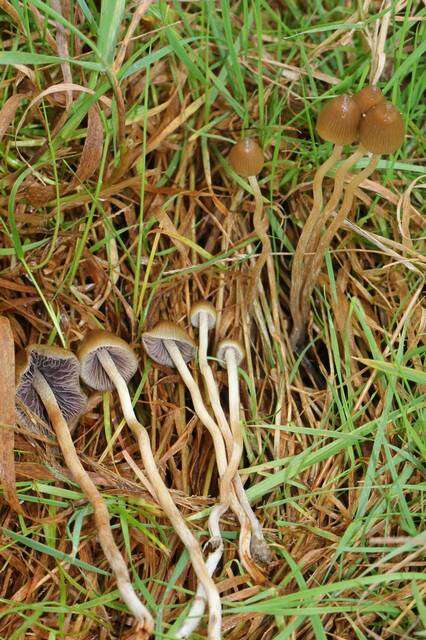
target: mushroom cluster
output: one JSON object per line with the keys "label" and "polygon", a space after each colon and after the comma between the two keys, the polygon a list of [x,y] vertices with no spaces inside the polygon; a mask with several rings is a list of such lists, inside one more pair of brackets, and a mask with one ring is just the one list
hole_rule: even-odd
{"label": "mushroom cluster", "polygon": [[[318,168],[313,181],[313,205],[300,237],[293,259],[291,280],[290,305],[293,322],[291,341],[293,348],[297,351],[304,345],[310,298],[321,268],[325,254],[334,236],[352,207],[355,192],[358,187],[376,168],[381,154],[392,154],[402,145],[405,133],[403,119],[399,112],[383,95],[377,87],[370,86],[364,88],[353,96],[343,95],[334,98],[327,103],[318,115],[316,129],[319,137],[334,144],[331,156]],[[344,146],[359,141],[357,148],[337,169],[334,179],[334,187],[328,202],[324,206],[322,185],[326,174],[341,158]],[[349,170],[368,153],[368,162],[365,168],[353,176],[345,187]],[[322,234],[322,229],[338,205],[343,194],[343,200],[331,223]]]}
{"label": "mushroom cluster", "polygon": [[216,359],[227,370],[229,420],[220,401],[219,388],[208,360],[209,333],[217,321],[216,309],[209,303],[198,303],[191,309],[190,322],[198,330],[199,363],[212,412],[207,409],[202,392],[187,364],[196,356],[197,345],[183,328],[165,320],[143,334],[142,343],[149,357],[161,366],[176,368],[189,392],[197,415],[212,437],[220,483],[220,496],[209,517],[209,556],[205,559],[198,541],[186,523],[159,471],[152,451],[148,432],[136,416],[128,386],[138,367],[138,360],[131,346],[120,337],[103,330],[91,331],[81,344],[76,354],[56,346],[30,345],[17,356],[16,401],[18,421],[25,428],[50,434],[53,429],[67,467],[92,507],[99,542],[115,576],[119,592],[136,621],[135,639],[153,633],[154,619],[134,590],[126,563],[113,537],[107,504],[81,462],[72,439],[72,431],[86,410],[87,398],[81,387],[80,380],[90,389],[103,392],[117,392],[123,415],[137,442],[145,472],[155,496],[187,550],[198,581],[197,593],[190,611],[176,637],[188,638],[198,626],[208,604],[208,636],[210,640],[219,640],[221,636],[221,600],[212,576],[222,556],[223,546],[220,518],[230,507],[240,522],[239,553],[242,564],[257,582],[265,581],[258,563],[267,563],[271,556],[260,525],[250,505],[238,472],[243,451],[243,433],[240,412],[239,366],[244,358],[244,350],[239,341],[226,339],[218,344]]}

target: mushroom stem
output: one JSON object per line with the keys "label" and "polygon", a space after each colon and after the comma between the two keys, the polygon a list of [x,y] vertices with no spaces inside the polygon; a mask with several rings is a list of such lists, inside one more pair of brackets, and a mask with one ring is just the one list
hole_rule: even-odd
{"label": "mushroom stem", "polygon": [[68,426],[60,409],[54,394],[43,375],[38,370],[33,376],[33,385],[43,404],[56,434],[58,442],[67,465],[74,479],[79,485],[86,497],[92,505],[100,543],[106,558],[114,573],[119,591],[123,600],[138,622],[139,630],[152,634],[154,627],[153,617],[139,599],[132,585],[126,564],[114,540],[111,529],[109,515],[105,501],[79,460]]}
{"label": "mushroom stem", "polygon": [[[254,194],[255,202],[255,208],[253,216],[253,223],[254,229],[262,245],[262,251],[252,272],[252,287],[248,297],[247,309],[250,309],[252,303],[256,293],[257,287],[257,283],[264,265],[268,260],[268,274],[270,282],[276,280],[270,275],[271,247],[270,240],[267,232],[268,228],[268,221],[265,215],[262,196],[256,176],[250,176],[248,179]],[[273,262],[272,267],[273,270]]]}
{"label": "mushroom stem", "polygon": [[[311,265],[317,254],[312,257],[306,256],[299,280],[299,286],[295,283],[299,293],[297,303],[291,305],[291,312],[293,320],[293,327],[291,335],[291,343],[293,348],[296,349],[304,342],[307,322],[306,313],[302,312],[302,308],[304,304],[300,298],[305,298],[303,291],[307,291],[305,283],[311,274]],[[359,148],[344,161],[336,172],[333,191],[331,196],[322,213],[321,220],[324,225],[331,213],[336,207],[343,192],[345,179],[349,170],[365,153]],[[310,245],[312,251],[317,248]],[[293,272],[292,274],[292,287],[293,285]]]}
{"label": "mushroom stem", "polygon": [[[320,240],[315,254],[309,265],[309,271],[301,295],[301,307],[302,319],[307,317],[309,309],[309,302],[319,274],[325,254],[334,236],[352,207],[355,191],[358,187],[376,168],[380,155],[373,153],[367,166],[360,172],[353,177],[346,188],[345,195],[341,207]],[[363,155],[363,150],[361,146],[356,153]],[[332,209],[328,207],[327,208],[331,214]]]}
{"label": "mushroom stem", "polygon": [[[220,480],[220,493],[222,506],[225,512],[228,504],[238,518],[241,524],[246,520],[245,514],[240,504],[235,495],[234,490],[228,491],[226,486],[227,478],[227,458],[224,443],[220,429],[207,410],[203,401],[200,390],[189,370],[179,350],[173,340],[164,340],[164,345],[181,376],[190,393],[195,410],[199,418],[209,432],[213,441]],[[239,554],[243,565],[256,581],[261,581],[265,579],[255,567],[251,565],[250,554],[250,537],[246,522],[241,528],[241,533],[239,543]],[[219,518],[222,512],[219,510],[215,512]]]}
{"label": "mushroom stem", "polygon": [[[220,429],[228,451],[228,455],[232,455],[232,451],[234,448],[234,441],[231,429],[221,404],[218,387],[211,368],[208,362],[207,354],[208,344],[208,324],[206,315],[204,313],[200,316],[199,339],[199,357],[200,369],[205,381],[209,400],[218,425]],[[238,499],[250,523],[251,531],[253,537],[251,545],[259,559],[266,559],[270,560],[271,554],[268,546],[263,536],[262,528],[251,506],[244,489],[239,473],[236,472],[233,479],[234,488]],[[239,465],[242,450],[238,460]]]}
{"label": "mushroom stem", "polygon": [[100,362],[117,390],[125,420],[137,438],[144,466],[162,507],[187,550],[198,579],[206,593],[210,611],[208,628],[209,640],[221,640],[221,603],[218,591],[208,571],[198,542],[184,521],[159,473],[152,451],[149,436],[146,430],[136,417],[127,385],[109,354],[106,350],[101,350],[98,355]]}
{"label": "mushroom stem", "polygon": [[[209,518],[209,529],[211,537],[209,541],[209,545],[211,549],[206,561],[207,570],[210,576],[212,576],[222,556],[224,548],[219,523],[220,519],[228,505],[219,504],[212,508]],[[175,634],[176,639],[182,639],[189,638],[199,625],[205,609],[206,600],[204,587],[199,581],[194,599],[186,619],[180,628]]]}
{"label": "mushroom stem", "polygon": [[313,203],[311,211],[304,225],[293,257],[291,277],[290,304],[290,308],[292,311],[294,324],[298,324],[300,320],[299,299],[302,282],[303,268],[310,250],[316,246],[318,237],[320,233],[319,227],[323,205],[323,192],[322,187],[324,179],[327,173],[341,157],[343,146],[339,145],[335,145],[332,153],[329,157],[318,169],[315,174],[313,182]]}

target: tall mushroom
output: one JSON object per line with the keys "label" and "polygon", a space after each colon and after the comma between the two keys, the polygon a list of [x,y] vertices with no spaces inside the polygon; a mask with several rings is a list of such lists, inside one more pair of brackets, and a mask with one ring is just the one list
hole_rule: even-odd
{"label": "tall mushroom", "polygon": [[236,143],[232,148],[229,154],[229,162],[237,174],[248,179],[254,195],[255,201],[255,209],[253,217],[253,223],[254,229],[262,245],[262,250],[252,275],[252,289],[248,296],[247,305],[247,309],[249,309],[254,298],[258,279],[265,262],[267,262],[268,276],[271,286],[275,279],[273,263],[271,253],[271,246],[268,234],[268,220],[265,215],[262,196],[257,178],[257,176],[263,168],[264,160],[263,152],[257,142],[252,138],[243,138]]}
{"label": "tall mushroom", "polygon": [[207,570],[199,544],[186,524],[175,504],[158,470],[152,451],[148,433],[136,417],[127,384],[137,370],[137,359],[131,347],[119,337],[106,331],[93,331],[85,340],[79,348],[78,355],[81,365],[81,376],[85,383],[96,390],[105,391],[115,389],[118,393],[125,420],[137,439],[146,472],[161,505],[177,533],[186,547],[196,574],[205,591],[209,605],[209,640],[219,640],[221,636],[221,604],[218,591]]}
{"label": "tall mushroom", "polygon": [[31,414],[35,414],[41,421],[51,424],[54,430],[65,461],[74,479],[79,485],[92,506],[99,540],[107,560],[116,578],[118,588],[122,598],[137,621],[138,638],[153,632],[154,624],[152,616],[138,597],[132,585],[126,564],[113,538],[107,506],[102,496],[82,465],[76,452],[69,428],[69,424],[80,417],[86,406],[87,399],[81,390],[79,382],[80,366],[78,360],[73,353],[58,347],[41,345],[30,345],[25,351],[18,355],[16,368],[17,386],[16,394],[18,421],[25,426],[31,426]]}
{"label": "tall mushroom", "polygon": [[[342,204],[335,217],[327,229],[318,245],[316,253],[309,265],[309,270],[301,297],[301,310],[302,318],[307,318],[309,307],[309,301],[320,271],[325,254],[334,236],[351,209],[356,190],[363,181],[371,175],[376,168],[381,154],[392,154],[402,145],[405,135],[404,123],[401,114],[390,102],[381,101],[366,112],[360,123],[359,136],[360,143],[356,153],[363,155],[367,152],[370,156],[367,166],[352,178],[346,187],[345,194]],[[328,203],[327,210],[332,211],[335,203]]]}
{"label": "tall mushroom", "polygon": [[316,249],[321,231],[321,223],[325,222],[329,214],[337,205],[343,191],[345,178],[350,168],[354,164],[362,157],[363,153],[358,150],[345,160],[336,173],[333,193],[325,209],[323,211],[323,196],[322,185],[326,174],[336,163],[340,159],[344,145],[353,143],[357,140],[359,124],[361,117],[361,110],[354,98],[347,95],[343,95],[329,100],[319,114],[316,129],[319,136],[326,141],[334,143],[333,150],[330,156],[318,169],[314,177],[313,186],[313,205],[298,242],[293,259],[292,265],[290,299],[290,309],[293,321],[291,340],[292,346],[297,349],[304,340],[305,332],[305,321],[301,312],[301,294],[309,269],[309,254]]}
{"label": "tall mushroom", "polygon": [[[237,472],[242,452],[242,436],[239,424],[239,406],[234,403],[239,401],[239,387],[237,387],[238,398],[233,395],[231,400],[231,387],[229,387],[229,406],[231,411],[231,404],[234,411],[234,417],[238,414],[238,418],[234,419],[234,425],[232,425],[232,415],[230,427],[221,403],[217,384],[207,358],[209,331],[215,326],[217,314],[213,305],[208,302],[201,302],[193,305],[190,312],[191,323],[199,332],[199,357],[200,369],[205,381],[210,403],[218,425],[227,446],[228,456],[230,460],[229,465],[232,474],[231,459],[234,448],[234,459],[237,465],[233,476],[234,487],[239,501],[250,523],[252,537],[250,544],[251,553],[255,561],[265,564],[269,563],[271,559],[271,553],[263,535],[262,527],[252,509],[244,489],[240,476]],[[237,350],[243,358],[244,351],[241,345],[237,342]],[[237,431],[237,438],[235,441],[232,428]],[[217,357],[221,360],[222,353],[218,351]],[[227,345],[225,341],[222,345]]]}
{"label": "tall mushroom", "polygon": [[[216,536],[214,532],[217,528],[218,520],[230,505],[240,522],[244,522],[246,516],[237,499],[233,490],[227,492],[227,457],[223,438],[220,429],[209,413],[203,401],[200,390],[189,369],[187,363],[195,356],[195,343],[181,327],[169,321],[161,321],[154,327],[142,335],[142,343],[148,355],[159,364],[177,369],[190,393],[195,411],[202,423],[207,429],[212,437],[220,481],[220,503],[213,510],[208,522],[213,541]],[[248,529],[245,523],[239,541],[239,551],[242,564],[257,581],[262,581],[263,577],[252,565],[250,558]],[[197,595],[200,599],[204,597],[202,589],[198,589]],[[213,571],[216,565],[209,563]]]}

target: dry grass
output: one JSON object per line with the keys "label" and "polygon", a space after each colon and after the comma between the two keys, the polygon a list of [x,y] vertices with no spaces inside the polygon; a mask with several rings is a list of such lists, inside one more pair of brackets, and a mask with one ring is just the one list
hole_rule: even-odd
{"label": "dry grass", "polygon": [[[237,524],[229,513],[222,521],[227,535],[223,562],[215,577],[224,599],[224,638],[257,640],[406,639],[421,638],[426,621],[424,567],[424,417],[426,378],[423,369],[425,313],[420,296],[425,265],[421,211],[424,146],[420,130],[424,114],[421,98],[422,8],[418,1],[350,3],[294,2],[102,2],[70,0],[0,1],[3,49],[0,53],[0,313],[10,321],[17,350],[32,342],[55,342],[74,350],[90,328],[105,327],[133,343],[141,363],[131,388],[139,418],[149,427],[153,449],[168,485],[194,531],[207,541],[206,517],[219,489],[211,439],[198,421],[178,374],[148,361],[140,345],[141,332],[161,318],[171,318],[189,329],[188,314],[192,302],[208,298],[218,309],[219,321],[212,348],[223,337],[241,337],[248,351],[241,378],[246,451],[242,475],[275,554],[264,585],[255,585],[237,561]],[[89,509],[48,438],[13,429],[2,410],[13,391],[3,372],[12,365],[9,355],[0,372],[0,440],[6,500],[1,505],[0,639],[67,639],[124,638],[131,628],[96,538]],[[315,116],[323,98],[360,88],[371,75],[405,116],[408,139],[397,156],[382,159],[372,177],[360,186],[351,215],[329,252],[311,303],[310,342],[304,358],[295,359],[289,346],[291,257],[312,202],[312,175],[331,149],[314,137]],[[157,618],[156,638],[173,638],[173,623],[184,614],[196,585],[187,557],[155,501],[133,473],[130,462],[139,463],[138,447],[122,421],[116,395],[91,395],[90,409],[74,432],[77,451],[108,502],[116,536],[132,566],[134,584]],[[249,318],[243,312],[257,252],[261,251],[251,225],[254,203],[248,183],[234,175],[225,157],[243,130],[259,136],[267,161],[259,180],[269,218],[276,279],[276,294],[265,276]],[[226,399],[226,375],[212,363],[216,374]]]}

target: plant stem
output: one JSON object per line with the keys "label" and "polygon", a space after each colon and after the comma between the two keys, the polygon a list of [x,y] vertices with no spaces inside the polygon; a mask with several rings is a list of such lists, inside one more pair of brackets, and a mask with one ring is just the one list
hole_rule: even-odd
{"label": "plant stem", "polygon": [[139,631],[145,631],[149,634],[153,632],[154,626],[153,618],[145,606],[139,599],[132,585],[126,564],[114,540],[111,529],[109,515],[105,501],[79,460],[69,429],[60,409],[55,396],[43,375],[38,370],[33,376],[33,386],[42,401],[54,430],[65,461],[74,479],[79,485],[86,497],[92,505],[99,541],[106,558],[114,573],[119,591],[123,600],[138,622]]}

